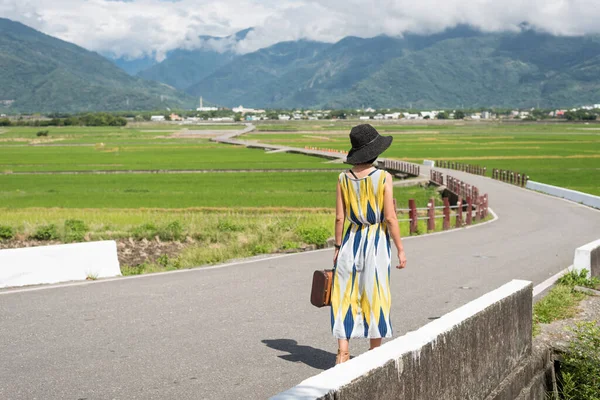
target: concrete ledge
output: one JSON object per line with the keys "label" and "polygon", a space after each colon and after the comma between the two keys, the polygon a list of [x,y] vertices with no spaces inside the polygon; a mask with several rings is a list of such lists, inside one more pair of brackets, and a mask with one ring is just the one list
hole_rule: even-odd
{"label": "concrete ledge", "polygon": [[574,257],[573,269],[576,271],[580,271],[584,269],[588,269],[588,277],[590,276],[600,277],[600,239],[587,244],[576,249]]}
{"label": "concrete ledge", "polygon": [[93,242],[61,245],[14,249],[0,250],[0,288],[23,286],[27,285],[46,284],[80,280],[84,280],[89,276],[100,278],[120,276],[121,272],[117,255],[117,247],[115,241]]}
{"label": "concrete ledge", "polygon": [[387,343],[377,349],[366,353],[302,382],[297,386],[271,398],[275,400],[302,399],[388,399],[392,398],[411,399],[444,399],[448,400],[483,399],[490,395],[519,364],[522,359],[531,355],[532,332],[532,282],[515,280],[453,311],[415,331]]}
{"label": "concrete ledge", "polygon": [[562,198],[596,208],[600,209],[600,197],[585,193],[560,187],[555,186],[532,181],[528,181],[525,188]]}
{"label": "concrete ledge", "polygon": [[435,166],[435,161],[431,160],[424,160],[423,163],[423,165],[429,167],[434,168]]}

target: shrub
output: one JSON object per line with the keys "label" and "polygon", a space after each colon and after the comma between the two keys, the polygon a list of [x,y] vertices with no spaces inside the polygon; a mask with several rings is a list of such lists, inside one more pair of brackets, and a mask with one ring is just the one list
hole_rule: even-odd
{"label": "shrub", "polygon": [[156,226],[154,224],[150,223],[146,223],[135,228],[132,233],[134,237],[134,238],[139,239],[151,239],[158,235],[158,230]]}
{"label": "shrub", "polygon": [[581,286],[591,288],[596,288],[600,283],[600,279],[596,278],[597,277],[588,278],[588,269],[584,269],[579,272],[573,270],[564,275],[558,279],[557,283],[560,284],[571,287],[577,286]]}
{"label": "shrub", "polygon": [[161,240],[178,240],[182,239],[184,235],[183,228],[182,224],[176,220],[163,227],[158,231],[158,235]]}
{"label": "shrub", "polygon": [[250,248],[250,252],[253,256],[254,255],[266,254],[271,252],[271,247],[266,244],[263,244],[259,243],[257,244],[256,244]]}
{"label": "shrub", "polygon": [[303,242],[307,244],[312,244],[320,246],[325,244],[330,235],[329,230],[323,227],[299,227],[296,232]]}
{"label": "shrub", "polygon": [[64,227],[65,235],[65,242],[79,242],[84,241],[86,232],[87,234],[88,228],[84,221],[74,219],[70,219],[65,221]]}
{"label": "shrub", "polygon": [[38,131],[36,135],[39,137],[45,136],[44,137],[48,136],[49,131],[47,130],[43,130],[45,131]]}
{"label": "shrub", "polygon": [[58,233],[56,225],[52,224],[48,225],[45,225],[38,227],[34,234],[30,237],[33,239],[43,241],[54,240],[58,239]]}
{"label": "shrub", "polygon": [[283,243],[282,248],[284,250],[289,250],[296,249],[300,247],[300,244],[294,242],[287,241]]}
{"label": "shrub", "polygon": [[0,224],[0,240],[9,240],[14,238],[14,231],[12,227],[8,226],[1,226]]}
{"label": "shrub", "polygon": [[571,341],[561,364],[560,381],[562,385],[562,398],[566,400],[595,400],[600,399],[600,326],[595,322],[585,322],[577,324],[573,331],[576,337]]}
{"label": "shrub", "polygon": [[219,231],[224,232],[239,232],[244,231],[244,227],[231,221],[227,220],[222,220],[218,222],[217,227]]}

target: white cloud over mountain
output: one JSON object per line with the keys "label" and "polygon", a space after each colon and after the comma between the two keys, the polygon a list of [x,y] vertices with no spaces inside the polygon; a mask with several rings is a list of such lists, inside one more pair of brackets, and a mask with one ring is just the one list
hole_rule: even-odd
{"label": "white cloud over mountain", "polygon": [[256,27],[244,40],[236,45],[235,51],[246,53],[281,41],[303,39],[332,42],[347,36],[373,37],[380,34],[399,35],[406,32],[421,33],[433,33],[461,24],[468,24],[485,31],[517,30],[524,21],[534,29],[559,35],[575,35],[600,33],[600,8],[596,0],[424,0],[417,1],[399,0],[362,1],[358,0],[180,0],[176,1],[154,0],[132,0],[128,1],[100,0],[1,0],[0,5],[0,16],[21,22],[43,32],[77,44],[88,49],[133,59],[150,55],[162,60],[166,52],[177,48],[222,47],[227,43],[199,40],[199,35],[226,36],[248,27]]}

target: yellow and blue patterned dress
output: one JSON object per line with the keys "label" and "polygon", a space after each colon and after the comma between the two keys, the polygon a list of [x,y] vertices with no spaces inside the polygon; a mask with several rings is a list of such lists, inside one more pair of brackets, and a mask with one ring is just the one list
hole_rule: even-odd
{"label": "yellow and blue patterned dress", "polygon": [[383,208],[386,171],[376,170],[366,177],[358,179],[349,177],[343,172],[339,177],[347,219],[350,223],[344,237],[334,270],[331,300],[331,319],[333,335],[339,339],[392,337],[392,330],[390,319],[391,298],[390,285],[391,253],[389,233],[384,218]]}

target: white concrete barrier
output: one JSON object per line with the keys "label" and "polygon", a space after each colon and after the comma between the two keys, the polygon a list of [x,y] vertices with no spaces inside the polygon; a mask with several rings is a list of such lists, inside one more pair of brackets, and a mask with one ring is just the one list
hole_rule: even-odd
{"label": "white concrete barrier", "polygon": [[532,327],[532,286],[530,281],[514,280],[418,329],[304,381],[295,387],[271,397],[271,400],[364,399],[412,398],[417,399],[445,399],[486,398],[516,367],[521,358],[531,353]]}
{"label": "white concrete barrier", "polygon": [[588,272],[588,277],[593,276],[600,277],[600,239],[587,244],[576,249],[574,257],[573,269],[579,272],[585,268]]}
{"label": "white concrete barrier", "polygon": [[46,284],[79,280],[84,280],[89,277],[100,278],[120,276],[121,272],[117,255],[117,247],[115,241],[93,242],[14,249],[0,250],[0,288],[40,284]]}
{"label": "white concrete barrier", "polygon": [[562,198],[596,208],[600,209],[600,197],[585,193],[560,187],[555,186],[532,181],[528,181],[525,188]]}
{"label": "white concrete barrier", "polygon": [[423,163],[424,166],[427,166],[433,168],[435,167],[435,161],[429,160],[424,160]]}

